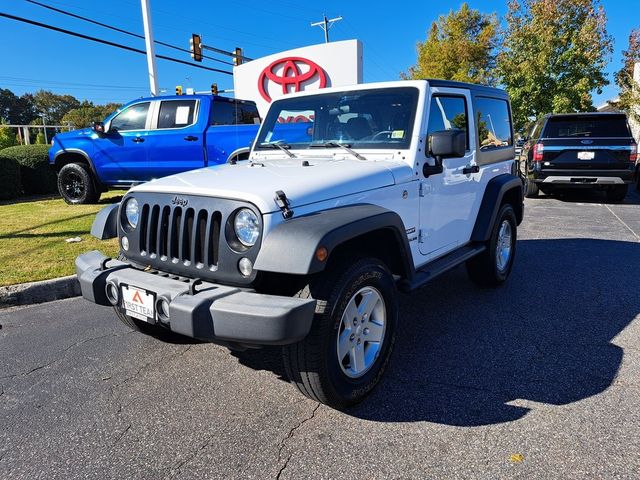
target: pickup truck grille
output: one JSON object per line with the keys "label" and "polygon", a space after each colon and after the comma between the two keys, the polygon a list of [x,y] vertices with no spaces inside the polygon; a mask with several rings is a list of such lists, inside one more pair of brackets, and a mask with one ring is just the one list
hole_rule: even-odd
{"label": "pickup truck grille", "polygon": [[142,267],[185,278],[196,278],[222,284],[244,286],[251,285],[257,275],[256,270],[248,276],[241,275],[238,266],[240,259],[246,258],[255,263],[260,248],[262,234],[252,248],[244,247],[237,241],[232,224],[234,216],[241,208],[250,208],[261,219],[259,210],[247,201],[192,195],[133,191],[125,196],[121,205],[126,204],[129,197],[135,197],[141,210],[137,228],[129,227],[121,212],[119,226],[119,235],[128,237],[129,248],[123,252],[128,260]]}
{"label": "pickup truck grille", "polygon": [[216,270],[218,265],[220,231],[221,227],[221,212],[202,209],[186,208],[170,205],[146,204],[142,206],[140,222],[140,254],[147,255],[151,259],[158,259],[163,262],[178,263],[198,269],[206,268],[210,270]]}

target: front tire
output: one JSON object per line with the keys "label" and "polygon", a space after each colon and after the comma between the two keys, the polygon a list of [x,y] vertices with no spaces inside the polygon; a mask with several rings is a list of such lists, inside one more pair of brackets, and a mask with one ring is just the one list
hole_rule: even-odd
{"label": "front tire", "polygon": [[397,293],[393,277],[384,264],[374,258],[363,258],[348,265],[338,264],[313,281],[300,292],[297,296],[317,299],[316,311],[310,333],[301,341],[283,348],[284,365],[290,381],[305,395],[311,399],[339,409],[358,403],[377,385],[389,360],[395,340],[398,318]]}
{"label": "front tire", "polygon": [[467,272],[472,281],[483,287],[497,287],[506,281],[512,268],[516,251],[517,229],[517,224],[515,212],[510,204],[504,204],[500,209],[485,251],[466,262]]}
{"label": "front tire", "polygon": [[87,166],[79,163],[70,163],[63,166],[58,174],[57,183],[59,193],[67,204],[88,204],[97,203],[101,195]]}

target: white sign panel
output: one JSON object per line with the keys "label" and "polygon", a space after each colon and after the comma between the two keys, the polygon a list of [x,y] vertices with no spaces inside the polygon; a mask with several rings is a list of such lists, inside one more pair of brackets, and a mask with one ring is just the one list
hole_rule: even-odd
{"label": "white sign panel", "polygon": [[362,45],[358,39],[320,44],[282,52],[245,63],[233,68],[235,98],[255,101],[262,117],[266,114],[271,101],[288,93],[317,89],[332,86],[343,86],[357,84],[363,82]]}

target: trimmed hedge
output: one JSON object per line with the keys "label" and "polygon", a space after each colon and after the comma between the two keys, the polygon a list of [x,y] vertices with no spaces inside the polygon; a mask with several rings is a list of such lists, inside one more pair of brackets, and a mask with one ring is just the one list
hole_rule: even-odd
{"label": "trimmed hedge", "polygon": [[55,171],[50,166],[48,162],[49,145],[20,145],[0,150],[0,158],[8,159],[17,162],[20,167],[20,175],[23,193],[28,194],[44,194],[57,192],[57,181]]}
{"label": "trimmed hedge", "polygon": [[15,198],[19,196],[21,192],[20,185],[20,167],[16,160],[9,158],[4,158],[0,155],[0,199],[5,200]]}

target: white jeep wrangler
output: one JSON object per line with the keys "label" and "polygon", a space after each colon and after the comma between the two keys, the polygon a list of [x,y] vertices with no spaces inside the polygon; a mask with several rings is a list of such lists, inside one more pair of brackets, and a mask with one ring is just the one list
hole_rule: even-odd
{"label": "white jeep wrangler", "polygon": [[308,397],[339,409],[362,400],[376,385],[387,365],[399,326],[398,291],[409,292],[464,262],[472,280],[482,285],[499,285],[507,279],[514,261],[517,227],[523,219],[522,182],[516,170],[510,106],[507,95],[499,89],[440,80],[427,80],[358,85],[290,95],[273,102],[252,147],[249,160],[197,170],[160,179],[132,188],[119,203],[99,212],[91,233],[102,239],[118,236],[122,254],[116,261],[93,250],[77,258],[76,264],[83,297],[97,304],[114,307],[119,318],[130,327],[147,333],[169,331],[238,349],[281,344],[288,378]]}

